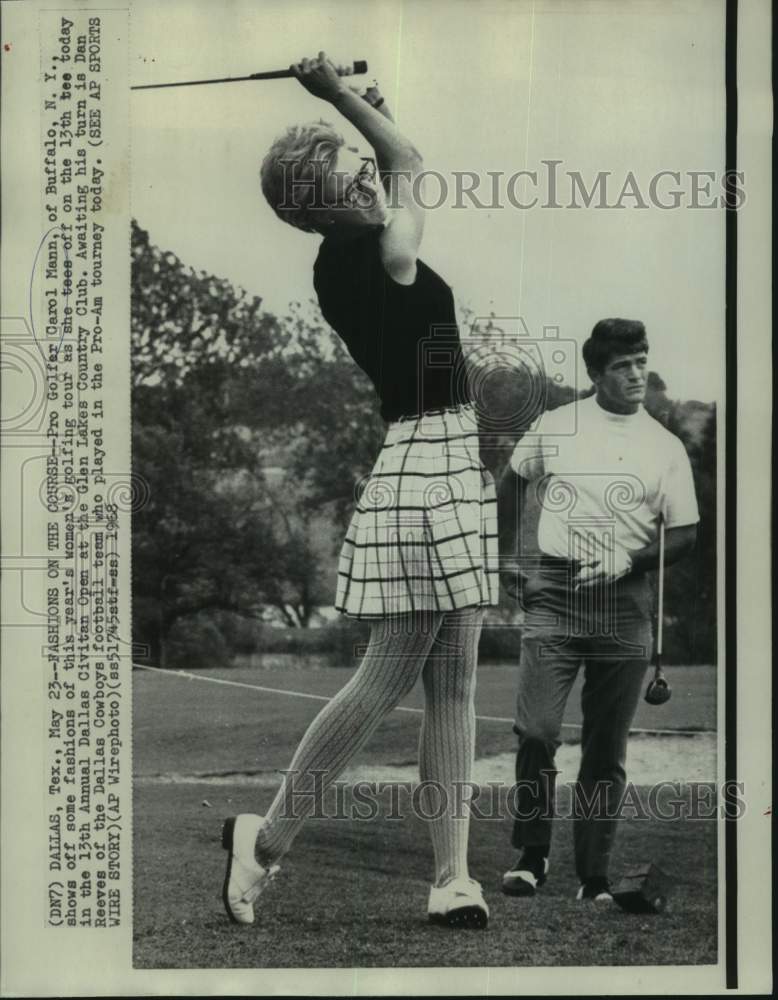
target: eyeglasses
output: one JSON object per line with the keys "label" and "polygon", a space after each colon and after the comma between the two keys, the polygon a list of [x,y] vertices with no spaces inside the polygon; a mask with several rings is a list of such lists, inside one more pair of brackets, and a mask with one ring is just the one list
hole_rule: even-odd
{"label": "eyeglasses", "polygon": [[375,181],[377,173],[377,165],[373,158],[364,157],[362,166],[345,189],[343,196],[343,204],[350,208],[371,208],[375,201]]}

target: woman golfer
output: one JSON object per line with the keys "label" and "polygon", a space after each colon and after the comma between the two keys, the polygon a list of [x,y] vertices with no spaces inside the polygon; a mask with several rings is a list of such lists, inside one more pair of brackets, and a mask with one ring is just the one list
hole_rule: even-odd
{"label": "woman golfer", "polygon": [[359,498],[340,556],[336,607],[346,615],[371,621],[370,643],[357,673],[312,721],[266,816],[243,814],[226,821],[222,837],[229,856],[223,896],[228,916],[237,923],[253,923],[254,904],[325,788],[334,781],[387,715],[411,689],[421,672],[426,699],[419,747],[424,813],[429,819],[434,855],[434,880],[428,900],[429,919],[452,926],[485,927],[489,916],[480,885],[469,877],[467,859],[469,816],[467,792],[474,752],[474,696],[477,649],[484,607],[498,602],[494,481],[480,463],[476,420],[464,383],[453,296],[450,287],[417,257],[424,225],[423,210],[412,196],[422,163],[418,150],[397,130],[377,89],[369,89],[362,100],[323,52],[291,68],[308,92],[332,105],[362,134],[370,149],[347,148],[342,137],[324,121],[292,127],[273,144],[261,168],[263,192],[280,219],[323,238],[314,268],[314,283],[322,313],[374,384],[388,428],[385,444]]}

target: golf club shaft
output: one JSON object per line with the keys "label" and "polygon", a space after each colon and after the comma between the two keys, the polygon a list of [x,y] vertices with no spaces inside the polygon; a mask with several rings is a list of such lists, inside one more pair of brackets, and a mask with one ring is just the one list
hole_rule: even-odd
{"label": "golf club shaft", "polygon": [[[160,89],[164,88],[216,84],[262,80],[291,78],[295,75],[289,69],[255,73],[247,76],[176,82],[170,83],[139,85],[129,88],[133,90]],[[356,75],[366,73],[368,68],[365,60],[356,60],[353,64],[352,72]]]}
{"label": "golf club shaft", "polygon": [[661,669],[661,661],[663,649],[663,615],[664,593],[665,533],[664,515],[660,513],[659,520],[659,550],[658,583],[657,638],[655,663],[657,670]]}

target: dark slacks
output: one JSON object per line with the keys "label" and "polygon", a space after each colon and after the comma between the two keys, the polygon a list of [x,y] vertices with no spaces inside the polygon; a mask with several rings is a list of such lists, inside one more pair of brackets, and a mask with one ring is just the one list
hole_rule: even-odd
{"label": "dark slacks", "polygon": [[616,829],[616,811],[626,785],[626,756],[628,735],[642,691],[651,648],[650,599],[645,580],[626,578],[607,590],[576,593],[558,574],[536,573],[524,590],[525,618],[518,682],[515,728],[519,738],[516,766],[516,788],[513,842],[515,847],[550,844],[554,806],[555,760],[566,702],[579,670],[583,667],[581,765],[573,792],[575,860],[578,877],[606,876]]}

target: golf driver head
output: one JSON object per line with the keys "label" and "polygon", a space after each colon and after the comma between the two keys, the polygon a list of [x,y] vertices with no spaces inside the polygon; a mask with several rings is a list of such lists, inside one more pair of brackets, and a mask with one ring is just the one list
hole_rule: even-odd
{"label": "golf driver head", "polygon": [[650,704],[655,705],[660,705],[665,703],[671,698],[671,689],[666,681],[663,677],[659,677],[652,680],[648,686],[645,695],[645,701]]}

